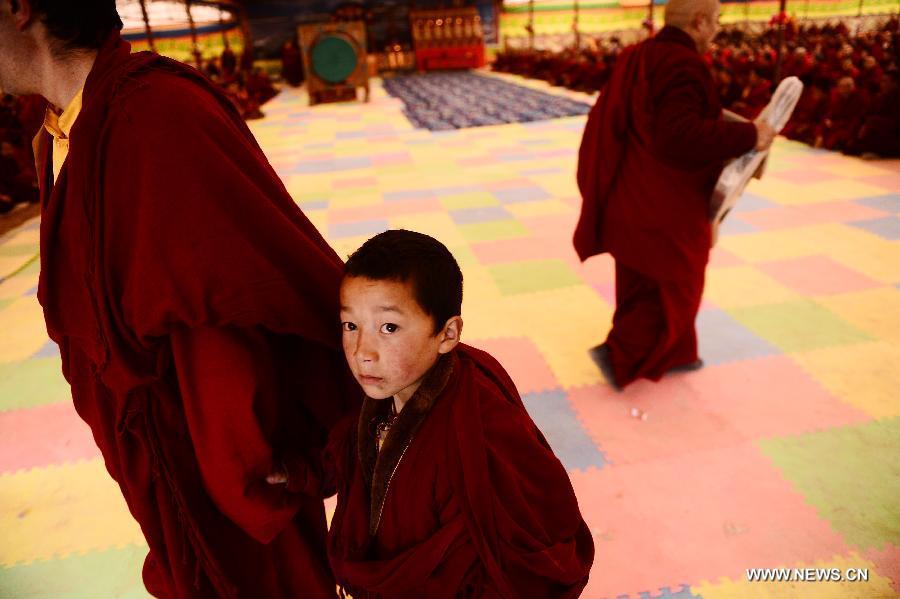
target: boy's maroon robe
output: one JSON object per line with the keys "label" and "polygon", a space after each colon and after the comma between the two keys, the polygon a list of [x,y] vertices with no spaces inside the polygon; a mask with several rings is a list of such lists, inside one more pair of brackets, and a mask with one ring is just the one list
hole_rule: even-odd
{"label": "boy's maroon robe", "polygon": [[462,345],[438,361],[392,426],[380,453],[376,450],[372,427],[390,408],[390,401],[365,400],[359,418],[349,418],[336,428],[328,448],[337,472],[338,505],[329,532],[329,557],[338,582],[356,598],[405,598],[500,597],[509,599],[578,597],[586,584],[594,552],[592,537],[582,518],[568,475],[527,413],[511,379],[495,359],[479,350]]}
{"label": "boy's maroon robe", "polygon": [[724,122],[714,82],[692,39],[685,32],[667,25],[656,36],[624,51],[616,65],[612,77],[589,115],[579,153],[578,182],[583,200],[582,213],[574,235],[574,246],[581,259],[609,251],[616,260],[617,309],[608,342],[617,384],[623,385],[643,376],[657,381],[668,369],[697,360],[694,320],[699,306],[711,242],[709,204],[712,191],[726,160],[739,156],[755,147],[756,133],[753,123]]}
{"label": "boy's maroon robe", "polygon": [[272,469],[303,470],[318,459],[329,429],[354,403],[340,349],[337,299],[342,262],[295,205],[233,106],[194,70],[147,52],[131,55],[129,46],[115,33],[102,48],[84,87],[83,108],[71,132],[69,154],[54,185],[47,133],[36,138],[42,193],[40,298],[50,337],[58,343],[77,412],[90,426],[112,477],[116,480],[150,547],[143,576],[150,593],[163,597],[334,597],[335,589],[325,553],[326,521],[322,502],[264,482]]}

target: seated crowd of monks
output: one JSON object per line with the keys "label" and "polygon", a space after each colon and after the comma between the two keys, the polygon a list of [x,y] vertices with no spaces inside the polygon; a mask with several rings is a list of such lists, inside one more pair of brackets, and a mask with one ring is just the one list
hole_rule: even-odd
{"label": "seated crowd of monks", "polygon": [[18,203],[31,203],[39,201],[31,139],[43,121],[46,103],[34,96],[18,98],[10,95],[1,95],[0,100],[0,214],[8,212]]}
{"label": "seated crowd of monks", "polygon": [[219,85],[239,109],[242,116],[247,120],[258,119],[264,116],[261,107],[278,93],[269,76],[263,69],[254,66],[252,53],[244,51],[239,58],[230,48],[225,48],[220,57],[213,57],[202,62],[204,74],[215,83]]}
{"label": "seated crowd of monks", "polygon": [[[854,34],[843,23],[805,26],[787,19],[783,35],[784,43],[781,64],[777,64],[778,29],[771,27],[761,35],[750,35],[739,29],[725,29],[718,35],[714,49],[706,55],[719,89],[723,107],[752,120],[770,101],[777,67],[781,77],[798,76],[804,84],[804,91],[792,117],[782,135],[818,147],[856,155],[900,156],[900,22],[893,17],[874,29]],[[586,48],[556,52],[541,50],[509,50],[498,55],[493,69],[546,80],[552,84],[588,92],[602,89],[623,46],[618,37],[606,40],[590,39]]]}

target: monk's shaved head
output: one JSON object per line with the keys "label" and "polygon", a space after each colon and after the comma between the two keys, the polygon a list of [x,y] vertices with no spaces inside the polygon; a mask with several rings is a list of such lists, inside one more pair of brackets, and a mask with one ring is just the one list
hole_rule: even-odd
{"label": "monk's shaved head", "polygon": [[668,0],[665,9],[665,24],[683,30],[693,38],[700,53],[705,52],[718,30],[718,21],[720,9],[719,0]]}
{"label": "monk's shaved head", "polygon": [[688,29],[697,14],[709,15],[710,16],[715,13],[719,5],[718,0],[669,0],[665,7],[665,24],[684,29]]}

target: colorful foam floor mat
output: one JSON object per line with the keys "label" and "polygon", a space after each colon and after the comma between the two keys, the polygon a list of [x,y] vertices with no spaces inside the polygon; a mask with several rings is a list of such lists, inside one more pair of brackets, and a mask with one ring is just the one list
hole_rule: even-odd
{"label": "colorful foam floor mat", "polygon": [[[371,103],[308,106],[303,92],[287,91],[265,107],[268,116],[251,127],[296,201],[343,257],[371,235],[388,228],[411,228],[440,238],[457,256],[465,275],[464,340],[493,353],[508,368],[534,417],[568,469],[596,545],[596,558],[585,597],[679,598],[772,597],[893,597],[900,591],[900,161],[864,161],[777,140],[764,180],[754,182],[727,222],[713,255],[698,326],[705,369],[615,391],[604,382],[586,351],[606,337],[613,309],[613,264],[606,256],[579,264],[570,242],[580,203],[573,174],[584,116],[434,133],[411,126],[400,103],[375,83]],[[56,348],[48,339],[35,293],[38,280],[38,223],[34,220],[0,238],[0,597],[60,599],[146,597],[140,581],[144,543],[84,424],[74,412]],[[821,568],[868,572],[865,582],[748,582],[748,568]],[[589,103],[591,98],[504,76],[504,80]]]}

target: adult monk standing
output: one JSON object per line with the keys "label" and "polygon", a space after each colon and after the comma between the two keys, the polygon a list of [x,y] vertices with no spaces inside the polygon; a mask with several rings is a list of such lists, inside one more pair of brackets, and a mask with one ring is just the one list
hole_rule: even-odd
{"label": "adult monk standing", "polygon": [[579,153],[578,182],[584,205],[573,241],[581,260],[609,251],[616,262],[616,309],[607,341],[590,352],[612,384],[622,387],[639,378],[658,380],[671,369],[700,368],[694,322],[700,304],[711,243],[710,202],[712,191],[725,162],[755,148],[761,150],[770,146],[775,132],[764,122],[753,123],[725,121],[712,77],[702,57],[718,30],[719,2],[715,0],[670,0],[665,9],[665,27],[654,37],[624,51],[609,82],[590,113]]}
{"label": "adult monk standing", "polygon": [[[160,597],[335,597],[335,587],[325,554],[326,520],[322,502],[300,495],[290,474],[316,468],[329,428],[355,402],[342,383],[353,384],[341,360],[337,300],[342,263],[293,202],[231,103],[197,71],[149,52],[133,54],[120,35],[121,24],[114,0],[0,0],[0,88],[18,94],[39,93],[52,104],[35,144],[42,205],[40,299],[50,337],[59,345],[64,374],[71,385],[75,408],[91,428],[111,476],[115,479],[150,548],[142,573],[149,592]],[[287,471],[287,484],[269,484],[265,477],[276,468]]]}

